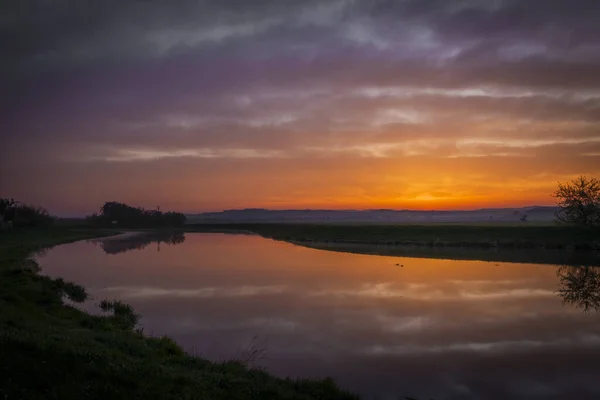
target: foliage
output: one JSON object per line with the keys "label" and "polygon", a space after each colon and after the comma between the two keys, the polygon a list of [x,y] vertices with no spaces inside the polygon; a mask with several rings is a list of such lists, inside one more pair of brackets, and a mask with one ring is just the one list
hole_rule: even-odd
{"label": "foliage", "polygon": [[101,208],[99,213],[88,217],[87,220],[91,223],[98,226],[112,226],[132,228],[157,227],[175,227],[185,225],[186,218],[184,214],[176,212],[162,212],[159,210],[146,210],[140,207],[133,207],[126,204],[113,201],[105,203]]}
{"label": "foliage", "polygon": [[600,181],[595,178],[589,178],[582,176],[568,183],[564,184],[560,183],[558,188],[554,195],[558,200],[559,211],[557,213],[557,219],[561,222],[585,226],[596,226],[600,225]]}
{"label": "foliage", "polygon": [[81,303],[85,301],[88,297],[88,295],[84,287],[80,285],[76,284],[72,282],[65,281],[61,278],[59,278],[54,280],[57,287],[72,301],[77,303]]}
{"label": "foliage", "polygon": [[17,204],[17,202],[13,199],[4,198],[0,198],[0,216],[4,219],[8,220],[10,218],[9,213]]}
{"label": "foliage", "polygon": [[16,201],[14,199],[2,198],[0,200],[0,221],[4,226],[9,224],[15,227],[36,227],[53,225],[54,219],[45,208],[37,206],[29,205]]}
{"label": "foliage", "polygon": [[133,308],[129,305],[117,300],[110,301],[105,299],[100,302],[99,307],[105,312],[112,312],[116,320],[126,329],[133,329],[137,324],[139,320],[140,316],[134,312]]}

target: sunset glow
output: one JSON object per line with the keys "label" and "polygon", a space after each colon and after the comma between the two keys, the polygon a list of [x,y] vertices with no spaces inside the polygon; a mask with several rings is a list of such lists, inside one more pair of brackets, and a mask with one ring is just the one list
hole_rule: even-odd
{"label": "sunset glow", "polygon": [[[553,204],[555,185],[579,175],[600,176],[600,37],[597,33],[599,1],[552,1],[363,1],[342,0],[296,2],[283,8],[278,1],[244,2],[179,2],[176,8],[166,1],[133,2],[85,8],[57,7],[41,26],[36,23],[47,13],[44,6],[15,12],[15,18],[0,22],[0,28],[12,33],[2,70],[0,99],[3,137],[0,166],[0,192],[24,201],[43,205],[59,215],[78,215],[96,211],[104,201],[113,200],[144,206],[193,212],[252,207],[280,209],[303,208],[352,209],[358,208],[463,209]],[[72,21],[87,20],[87,29]]]}

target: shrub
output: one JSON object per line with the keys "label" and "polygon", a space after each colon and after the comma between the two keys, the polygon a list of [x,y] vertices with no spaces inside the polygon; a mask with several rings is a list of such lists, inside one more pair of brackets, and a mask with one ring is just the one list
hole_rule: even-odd
{"label": "shrub", "polygon": [[64,294],[72,301],[77,303],[81,303],[88,299],[88,295],[84,287],[80,285],[71,282],[67,282],[59,278],[58,281]]}
{"label": "shrub", "polygon": [[109,301],[105,299],[101,301],[99,305],[101,309],[105,312],[111,312],[120,325],[127,329],[133,329],[138,322],[140,317],[139,315],[135,313],[133,308],[129,305],[118,300]]}
{"label": "shrub", "polygon": [[181,346],[176,343],[173,339],[167,336],[162,336],[160,337],[151,337],[147,338],[149,344],[150,344],[154,347],[161,352],[170,356],[181,356],[185,355],[185,353]]}

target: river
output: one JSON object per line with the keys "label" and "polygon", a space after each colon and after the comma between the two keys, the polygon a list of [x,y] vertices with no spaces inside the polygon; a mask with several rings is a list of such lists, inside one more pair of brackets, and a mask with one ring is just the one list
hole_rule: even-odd
{"label": "river", "polygon": [[151,236],[85,241],[54,247],[38,258],[43,273],[80,283],[88,289],[92,299],[79,307],[94,313],[100,312],[97,304],[103,299],[119,299],[132,305],[142,317],[140,323],[147,335],[169,335],[190,352],[215,361],[238,359],[279,376],[306,377],[332,377],[343,387],[362,394],[366,399],[396,399],[411,395],[420,399],[600,399],[600,314],[595,309],[600,291],[600,269],[592,267],[454,260],[365,255],[314,249],[248,235],[187,233],[164,238]]}

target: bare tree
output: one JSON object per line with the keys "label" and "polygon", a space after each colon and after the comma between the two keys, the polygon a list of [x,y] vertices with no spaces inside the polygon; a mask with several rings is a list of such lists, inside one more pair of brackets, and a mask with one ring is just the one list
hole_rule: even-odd
{"label": "bare tree", "polygon": [[586,312],[590,310],[600,311],[600,268],[588,266],[575,267],[569,266],[561,266],[557,271],[561,286],[558,293],[563,300],[563,304],[569,304],[581,309]]}
{"label": "bare tree", "polygon": [[596,226],[600,225],[600,181],[595,178],[589,178],[582,176],[566,184],[559,183],[558,190],[552,195],[557,199],[559,210],[556,215],[557,219],[562,222],[586,226]]}

